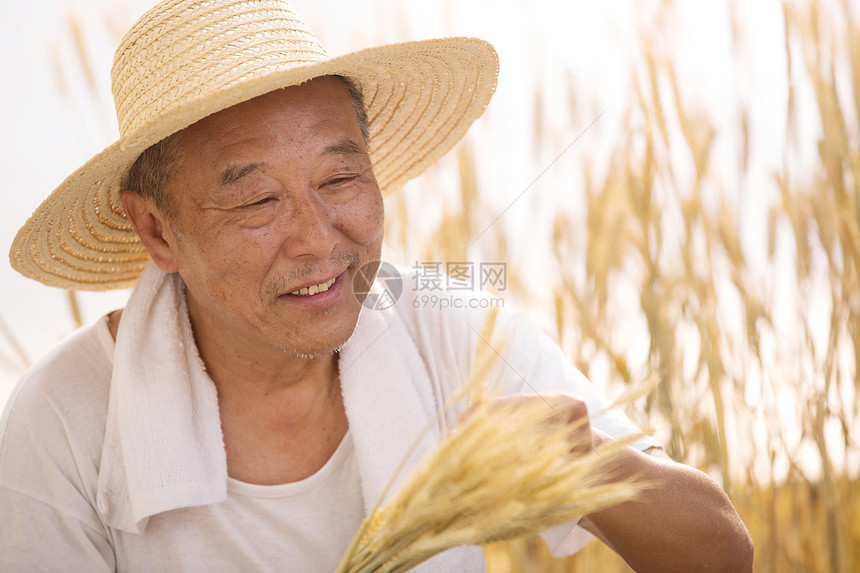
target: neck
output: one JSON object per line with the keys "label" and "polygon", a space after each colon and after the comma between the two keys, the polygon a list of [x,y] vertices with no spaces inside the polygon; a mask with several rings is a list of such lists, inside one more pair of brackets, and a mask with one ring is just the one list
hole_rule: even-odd
{"label": "neck", "polygon": [[225,324],[200,311],[192,297],[187,295],[189,314],[198,350],[217,391],[229,476],[249,483],[268,484],[285,483],[303,479],[317,471],[330,457],[349,428],[338,380],[338,354],[332,351],[311,357],[301,356],[273,346],[262,333],[237,328],[231,323]]}

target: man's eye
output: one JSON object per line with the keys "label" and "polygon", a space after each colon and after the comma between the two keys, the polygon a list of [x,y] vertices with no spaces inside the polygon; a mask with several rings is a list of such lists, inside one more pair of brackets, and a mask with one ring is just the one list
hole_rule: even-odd
{"label": "man's eye", "polygon": [[346,182],[354,180],[356,176],[349,175],[351,176],[343,176],[337,177],[327,181],[325,185],[335,185]]}
{"label": "man's eye", "polygon": [[273,197],[265,197],[253,202],[245,205],[245,206],[250,207],[255,206],[259,206],[267,204],[275,200]]}

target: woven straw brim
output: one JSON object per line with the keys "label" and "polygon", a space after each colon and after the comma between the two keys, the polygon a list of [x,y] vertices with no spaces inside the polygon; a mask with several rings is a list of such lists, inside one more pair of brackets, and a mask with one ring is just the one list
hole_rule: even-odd
{"label": "woven straw brim", "polygon": [[330,74],[351,77],[363,90],[370,125],[371,157],[382,193],[389,193],[422,172],[457,143],[474,120],[482,114],[495,89],[498,70],[497,54],[488,43],[473,38],[451,38],[398,44],[369,49],[301,67],[278,70],[227,85],[210,87],[186,106],[176,106],[105,149],[66,179],[37,209],[15,237],[10,250],[11,265],[19,272],[44,284],[70,289],[96,291],[132,287],[150,257],[124,214],[120,199],[120,182],[140,154],[151,145],[209,115],[271,91]]}

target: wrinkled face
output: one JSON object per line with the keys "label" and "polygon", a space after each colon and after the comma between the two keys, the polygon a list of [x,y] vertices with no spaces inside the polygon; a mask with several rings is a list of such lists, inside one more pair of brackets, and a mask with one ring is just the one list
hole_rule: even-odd
{"label": "wrinkled face", "polygon": [[364,263],[379,259],[383,234],[383,203],[352,103],[342,82],[335,78],[319,78],[305,84],[273,92],[212,115],[181,132],[181,154],[167,189],[177,216],[164,232],[172,238],[178,269],[187,286],[188,302],[197,335],[200,327],[300,355],[317,355],[331,352],[345,342],[353,332],[361,306],[353,292],[353,276]]}

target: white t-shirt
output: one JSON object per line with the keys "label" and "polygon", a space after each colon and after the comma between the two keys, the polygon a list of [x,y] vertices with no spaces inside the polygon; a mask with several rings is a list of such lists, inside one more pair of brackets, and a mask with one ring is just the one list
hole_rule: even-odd
{"label": "white t-shirt", "polygon": [[[227,499],[218,504],[186,508],[153,516],[148,523],[145,536],[123,536],[122,553],[135,556],[134,569],[154,571],[189,571],[202,570],[201,557],[216,548],[235,547],[237,551],[229,551],[229,559],[214,565],[206,563],[205,571],[270,571],[273,563],[278,563],[283,571],[310,572],[333,572],[365,516],[351,435],[347,433],[337,450],[318,472],[299,482],[270,486],[251,484],[229,479]],[[158,547],[157,553],[150,551],[145,562],[139,556],[147,554],[147,547]]]}

